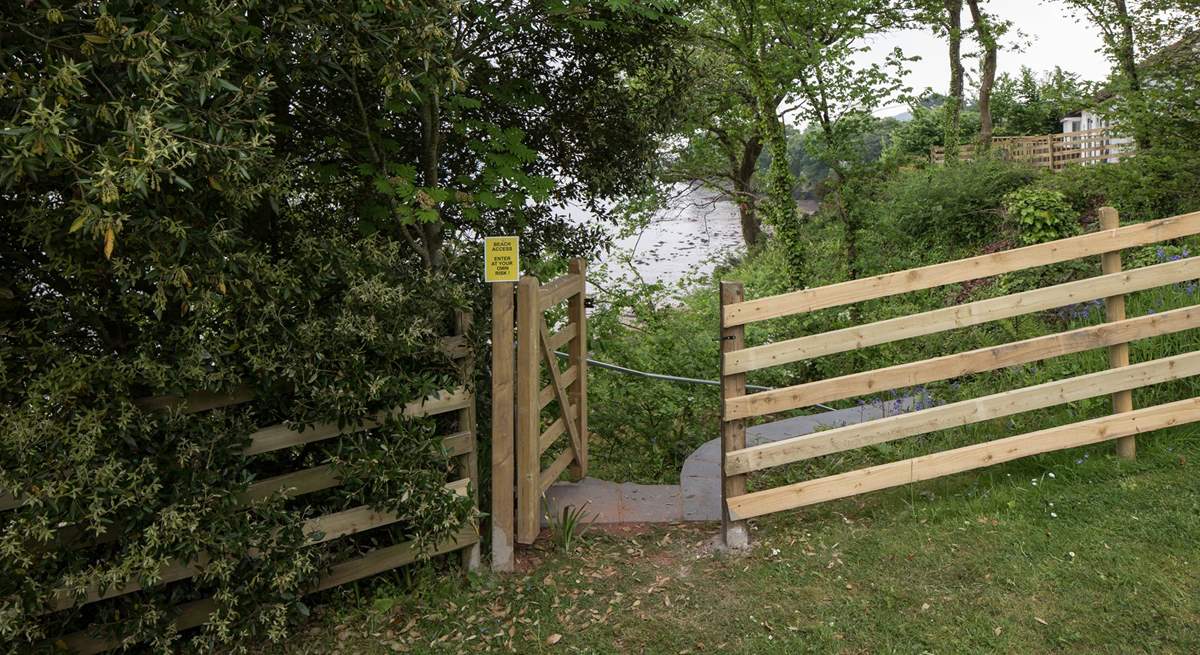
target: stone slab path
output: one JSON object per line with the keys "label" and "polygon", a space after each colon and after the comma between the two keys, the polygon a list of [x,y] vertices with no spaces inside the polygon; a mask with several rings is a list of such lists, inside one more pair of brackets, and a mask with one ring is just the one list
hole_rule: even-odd
{"label": "stone slab path", "polygon": [[[558,482],[547,491],[548,503],[554,511],[569,505],[580,507],[586,502],[588,516],[595,514],[595,523],[610,523],[704,521],[720,520],[721,501],[720,442],[718,438],[706,442],[685,460],[678,485],[651,485],[611,482],[594,478],[586,478],[576,483]],[[872,404],[792,418],[747,428],[747,444],[753,446],[811,433],[819,429],[849,425],[909,411],[912,405],[911,399],[904,398],[883,404]]]}

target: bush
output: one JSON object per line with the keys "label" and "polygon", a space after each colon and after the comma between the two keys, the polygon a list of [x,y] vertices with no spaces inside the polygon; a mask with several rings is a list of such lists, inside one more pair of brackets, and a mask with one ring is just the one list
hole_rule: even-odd
{"label": "bush", "polygon": [[1037,176],[1037,171],[1029,166],[991,159],[899,172],[885,185],[876,205],[877,222],[891,222],[901,232],[923,244],[949,243],[954,249],[975,247],[1001,238],[1002,214],[1001,199],[1004,195],[1033,181]]}
{"label": "bush", "polygon": [[1087,166],[1071,166],[1053,175],[1046,175],[1038,182],[1038,186],[1062,193],[1075,211],[1084,215],[1094,215],[1098,206],[1109,205],[1118,209],[1123,223],[1139,222],[1172,216],[1200,209],[1200,154],[1184,151],[1170,151],[1163,147],[1148,152],[1138,154],[1119,163]]}
{"label": "bush", "polygon": [[1015,224],[1019,242],[1023,245],[1028,245],[1065,238],[1079,233],[1080,226],[1075,212],[1061,192],[1038,188],[1030,186],[1005,194],[1003,200],[1006,211]]}
{"label": "bush", "polygon": [[[217,598],[216,613],[197,638],[204,651],[227,652],[286,635],[288,620],[306,612],[298,596],[342,550],[411,538],[426,546],[451,534],[472,511],[467,501],[444,493],[447,465],[432,421],[391,421],[374,431],[246,459],[242,452],[255,427],[279,423],[359,425],[364,418],[454,383],[455,370],[437,348],[451,312],[466,306],[464,287],[445,273],[432,273],[397,232],[364,235],[354,209],[300,185],[313,182],[273,149],[272,82],[262,71],[261,32],[240,12],[216,3],[193,3],[169,12],[152,3],[85,3],[59,10],[28,3],[6,3],[0,11],[22,29],[5,34],[0,50],[8,76],[0,94],[0,243],[0,490],[25,499],[20,507],[0,514],[0,653],[57,651],[48,638],[93,624],[166,652],[175,647],[170,607],[208,595]],[[304,549],[301,520],[363,503],[397,512],[404,520],[393,529]],[[192,582],[157,587],[68,612],[42,614],[44,603],[63,587],[76,598],[92,583],[107,589],[154,584],[164,563],[194,560],[202,552],[212,560]],[[280,495],[245,508],[237,498],[256,478],[326,463],[334,465],[343,486],[290,502]],[[227,392],[244,384],[255,391],[254,403],[194,414],[143,410],[133,400],[147,396]]]}

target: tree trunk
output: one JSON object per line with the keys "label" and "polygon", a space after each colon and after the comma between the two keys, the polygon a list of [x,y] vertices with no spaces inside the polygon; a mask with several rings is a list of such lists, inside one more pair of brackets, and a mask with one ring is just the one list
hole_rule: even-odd
{"label": "tree trunk", "polygon": [[979,0],[967,0],[972,16],[977,36],[984,50],[981,66],[981,77],[979,93],[979,107],[981,126],[978,147],[982,153],[990,149],[993,133],[993,122],[990,104],[990,100],[995,81],[997,67],[998,45],[995,34],[989,21],[980,9]]}
{"label": "tree trunk", "polygon": [[1137,66],[1135,40],[1133,25],[1127,6],[1126,0],[1115,0],[1118,24],[1120,28],[1119,41],[1112,44],[1112,49],[1122,75],[1125,79],[1129,96],[1128,101],[1136,104],[1138,112],[1135,124],[1135,140],[1139,150],[1145,150],[1151,146],[1149,135],[1143,124],[1142,109],[1142,87]]}
{"label": "tree trunk", "polygon": [[[422,115],[422,151],[423,183],[428,188],[436,188],[439,184],[440,144],[440,132],[441,112],[439,90],[431,89],[423,100]],[[445,264],[443,224],[441,220],[421,224],[420,233],[426,253],[426,264],[432,269],[441,269]],[[440,214],[441,208],[437,203],[429,207]]]}
{"label": "tree trunk", "polygon": [[762,150],[762,142],[756,135],[745,141],[735,169],[731,171],[734,183],[735,200],[738,206],[743,239],[748,248],[753,249],[761,243],[762,237],[761,222],[757,213],[757,200],[754,194],[753,177],[757,168],[757,162]]}
{"label": "tree trunk", "polygon": [[962,35],[961,20],[962,0],[943,0],[947,15],[947,28],[950,71],[951,75],[950,80],[949,98],[945,106],[944,149],[946,163],[956,162],[959,157],[959,143],[961,128],[961,114],[964,91],[964,73],[961,58],[961,41]]}

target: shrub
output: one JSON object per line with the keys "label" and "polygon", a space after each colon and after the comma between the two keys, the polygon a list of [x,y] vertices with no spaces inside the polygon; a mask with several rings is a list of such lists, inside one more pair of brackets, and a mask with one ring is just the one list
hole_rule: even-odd
{"label": "shrub", "polygon": [[902,232],[923,244],[944,243],[957,248],[969,248],[999,239],[1002,220],[1001,198],[1009,192],[1028,184],[1037,177],[1037,171],[1029,166],[991,159],[982,159],[978,161],[899,172],[884,187],[877,204],[876,213],[878,222],[891,222]]}
{"label": "shrub", "polygon": [[1044,189],[1030,186],[1005,194],[1003,200],[1005,208],[1011,220],[1015,223],[1018,239],[1023,246],[1069,237],[1079,233],[1079,224],[1076,213],[1061,192]]}
{"label": "shrub", "polygon": [[1082,215],[1094,215],[1099,206],[1108,205],[1118,208],[1123,223],[1139,222],[1172,216],[1200,209],[1200,154],[1184,151],[1175,151],[1159,148],[1152,151],[1138,154],[1119,163],[1084,166],[1071,166],[1053,175],[1046,175],[1038,181],[1038,186],[1062,193],[1075,211]]}
{"label": "shrub", "polygon": [[[216,613],[197,638],[204,651],[229,652],[286,634],[288,620],[306,611],[298,596],[341,551],[409,537],[426,546],[451,534],[472,509],[444,492],[447,465],[432,420],[390,421],[372,432],[258,456],[252,468],[242,451],[256,427],[288,421],[300,427],[330,422],[350,429],[375,412],[390,409],[452,383],[455,370],[437,348],[450,314],[465,307],[463,285],[428,269],[397,232],[364,234],[353,208],[296,187],[311,182],[273,149],[272,82],[262,71],[261,31],[224,3],[191,3],[168,12],[154,3],[85,3],[48,11],[39,3],[6,3],[0,12],[21,29],[5,33],[0,50],[8,75],[0,93],[0,374],[0,490],[24,499],[21,507],[0,513],[0,653],[55,651],[51,637],[97,623],[133,642],[150,641],[159,652],[174,649],[170,607],[208,595],[217,598]],[[395,528],[303,549],[302,519],[363,504],[386,508],[403,517]],[[63,587],[75,598],[94,582],[107,589],[154,584],[165,562],[192,561],[202,552],[212,560],[192,582],[157,587],[67,612],[42,614],[44,603]],[[255,478],[327,463],[335,467],[343,486],[290,502],[278,495],[245,508],[237,498]],[[143,410],[133,399],[193,392],[225,393],[244,384],[255,391],[254,403],[200,413]]]}

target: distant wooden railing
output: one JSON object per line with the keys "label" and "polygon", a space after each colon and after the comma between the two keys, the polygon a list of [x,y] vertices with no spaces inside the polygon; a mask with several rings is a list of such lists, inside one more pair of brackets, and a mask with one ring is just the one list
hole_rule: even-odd
{"label": "distant wooden railing", "polygon": [[[994,155],[1004,159],[1027,163],[1036,166],[1060,170],[1070,165],[1090,165],[1100,163],[1114,163],[1133,154],[1134,147],[1131,139],[1112,135],[1106,127],[1082,131],[1034,136],[1005,136],[993,137],[991,148]],[[959,159],[966,161],[975,159],[977,144],[964,144],[959,147]],[[936,164],[945,164],[945,147],[936,146],[931,149],[931,160]]]}
{"label": "distant wooden railing", "polygon": [[[1131,390],[1200,374],[1200,351],[1129,365],[1128,342],[1200,327],[1200,305],[1134,318],[1125,318],[1124,294],[1200,278],[1200,256],[1122,272],[1120,250],[1200,233],[1200,212],[1120,228],[1116,209],[1101,209],[1102,232],[745,302],[741,282],[721,283],[723,532],[727,543],[735,545],[746,541],[744,519],[983,467],[1035,454],[1116,439],[1121,456],[1134,456],[1134,435],[1200,420],[1200,397],[1133,411]],[[745,443],[746,420],[805,407],[1008,367],[1102,347],[1109,350],[1108,370],[749,447]],[[747,395],[744,376],[751,371],[1099,299],[1106,303],[1107,323],[1042,337]],[[1101,256],[1102,274],[1092,278],[753,347],[744,346],[745,324],[987,277],[1097,255]],[[746,477],[753,472],[816,457],[1104,395],[1112,395],[1114,415],[747,494]]]}
{"label": "distant wooden railing", "polygon": [[[456,461],[456,479],[446,484],[447,493],[472,496],[478,504],[475,402],[474,394],[466,387],[443,390],[370,418],[362,425],[319,424],[300,430],[279,423],[253,432],[244,455],[251,456],[329,439],[381,425],[387,414],[399,414],[411,418],[454,414],[453,429],[441,439],[445,452]],[[463,564],[472,570],[480,565],[478,527],[473,522],[462,527],[454,537],[422,554],[412,542],[397,543],[336,564],[305,593],[315,593],[414,562],[422,555],[439,555],[462,550]],[[397,523],[402,517],[364,505],[306,520],[301,528],[310,546]],[[237,500],[245,506],[279,492],[293,498],[341,486],[341,482],[330,465],[321,465],[275,476],[253,483]],[[134,403],[149,411],[179,406],[184,413],[196,413],[245,403],[255,399],[252,389],[242,388],[226,393],[197,392],[183,396],[161,396],[137,399]],[[62,588],[46,601],[41,614],[57,612],[134,593],[144,588],[138,581],[114,588],[92,584],[80,599],[75,589]],[[86,630],[55,639],[55,649],[78,655],[89,655],[121,647],[121,641],[92,636]],[[460,375],[466,380],[472,367],[469,344],[464,336],[470,317],[462,314],[458,319],[459,336],[442,338],[442,350],[456,360]],[[194,578],[211,562],[203,553],[192,561],[172,561],[160,569],[155,587]],[[207,598],[176,606],[175,629],[184,630],[202,625],[217,608],[215,600]],[[82,532],[68,525],[60,529],[57,546],[67,548],[96,545],[116,539],[117,530],[99,539],[81,542]],[[0,512],[22,506],[24,499],[0,492]]]}

